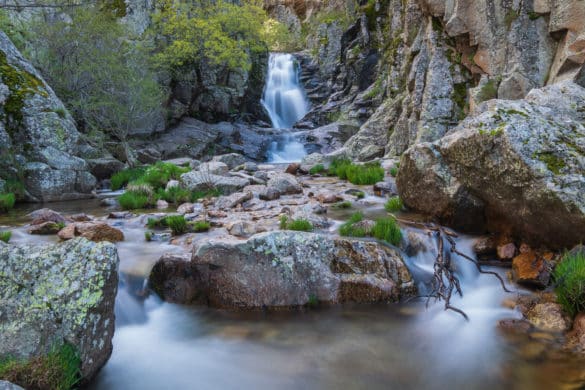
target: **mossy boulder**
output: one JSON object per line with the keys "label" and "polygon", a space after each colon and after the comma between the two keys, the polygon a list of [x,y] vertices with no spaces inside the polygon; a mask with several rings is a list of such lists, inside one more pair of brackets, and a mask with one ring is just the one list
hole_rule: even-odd
{"label": "mossy boulder", "polygon": [[529,92],[526,99],[517,101],[493,100],[482,104],[475,115],[468,118],[441,139],[432,143],[421,143],[410,148],[402,157],[397,182],[400,196],[409,208],[437,217],[444,223],[466,230],[457,216],[473,214],[474,230],[487,230],[510,233],[537,246],[543,244],[555,248],[571,247],[583,241],[585,229],[585,110],[585,89],[568,81]]}
{"label": "mossy boulder", "polygon": [[54,347],[67,343],[73,346],[81,359],[81,378],[88,381],[106,362],[112,351],[112,339],[114,331],[114,302],[117,290],[119,261],[116,247],[109,243],[94,243],[82,238],[77,238],[65,243],[54,245],[9,245],[0,243],[0,358],[12,358],[23,359],[46,354]]}

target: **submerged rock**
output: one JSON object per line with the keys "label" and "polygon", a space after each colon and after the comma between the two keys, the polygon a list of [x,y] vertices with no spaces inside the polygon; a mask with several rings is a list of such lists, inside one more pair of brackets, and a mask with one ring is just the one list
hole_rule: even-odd
{"label": "submerged rock", "polygon": [[13,357],[25,359],[33,356],[45,354],[53,347],[66,342],[74,346],[81,359],[81,375],[83,380],[89,380],[106,363],[112,351],[112,339],[114,332],[114,303],[118,282],[118,255],[115,246],[109,243],[93,243],[81,237],[61,244],[36,246],[32,245],[7,245],[0,242],[0,305],[2,314],[0,318],[0,358]]}
{"label": "submerged rock", "polygon": [[162,259],[154,267],[150,277],[150,283],[160,295],[181,302],[204,301],[215,307],[254,309],[265,307],[295,307],[318,301],[330,303],[398,301],[401,297],[410,296],[416,292],[413,280],[398,251],[379,243],[332,237],[320,234],[287,231],[258,234],[245,241],[225,239],[206,242],[194,250],[191,262]]}
{"label": "submerged rock", "polygon": [[58,236],[63,240],[69,240],[79,236],[95,242],[107,241],[115,243],[124,240],[124,236],[123,232],[103,222],[77,222],[69,225],[59,231]]}

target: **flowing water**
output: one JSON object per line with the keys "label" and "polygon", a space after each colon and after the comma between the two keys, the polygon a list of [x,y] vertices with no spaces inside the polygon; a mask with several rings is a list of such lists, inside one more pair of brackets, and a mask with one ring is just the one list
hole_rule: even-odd
{"label": "flowing water", "polygon": [[269,150],[269,161],[279,163],[300,161],[306,153],[304,146],[294,138],[289,129],[308,112],[309,104],[299,80],[300,67],[292,54],[278,53],[270,53],[267,81],[262,102],[269,114],[273,127],[284,130],[282,136],[279,140],[273,142]]}
{"label": "flowing water", "polygon": [[[116,303],[116,327],[112,357],[89,388],[97,390],[126,389],[386,389],[579,389],[585,385],[585,361],[555,350],[550,337],[543,333],[537,338],[522,334],[513,336],[501,333],[496,326],[499,318],[518,318],[519,314],[502,306],[502,301],[513,294],[504,293],[496,279],[488,275],[479,275],[473,264],[457,256],[453,259],[465,296],[453,299],[453,304],[466,312],[470,321],[432,301],[426,306],[426,299],[398,304],[347,305],[283,312],[233,312],[163,303],[145,290],[145,279],[154,263],[163,252],[183,250],[177,246],[156,242],[144,243],[143,219],[108,221],[125,232],[127,241],[117,244],[120,255],[120,286]],[[437,249],[430,237],[425,243],[426,250],[405,258],[422,295],[428,291]],[[108,212],[89,201],[50,204],[56,211],[81,212],[103,217]],[[29,236],[23,226],[14,228],[13,242],[55,241],[55,237]],[[365,214],[376,215],[382,210],[382,199],[369,196],[360,203]],[[457,241],[458,250],[471,254],[471,237],[460,237]],[[0,220],[0,225],[23,225],[18,211],[10,217]],[[405,235],[410,230],[421,235],[417,229],[405,228]]]}

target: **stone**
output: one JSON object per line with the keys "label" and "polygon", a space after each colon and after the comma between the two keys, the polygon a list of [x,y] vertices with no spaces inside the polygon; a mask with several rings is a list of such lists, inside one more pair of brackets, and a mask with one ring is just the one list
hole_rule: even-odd
{"label": "stone", "polygon": [[252,223],[248,221],[243,221],[239,220],[239,221],[230,222],[225,225],[226,228],[231,235],[238,237],[248,237],[258,233],[266,231],[266,229],[256,224]]}
{"label": "stone", "polygon": [[285,173],[278,173],[269,178],[267,186],[277,191],[282,195],[286,195],[299,194],[303,192],[302,186],[293,175]]}
{"label": "stone", "polygon": [[4,381],[5,380],[0,380],[0,390],[24,390],[23,388],[10,382]]}
{"label": "stone", "polygon": [[228,210],[237,206],[247,201],[252,200],[253,196],[252,192],[239,192],[226,196],[222,196],[217,199],[215,203],[215,208],[222,210]]}
{"label": "stone", "polygon": [[292,307],[305,305],[313,301],[333,303],[354,302],[387,302],[410,296],[416,293],[414,282],[398,251],[379,243],[332,237],[327,235],[299,232],[284,231],[257,234],[245,241],[231,239],[209,240],[194,249],[192,263],[160,261],[156,264],[150,276],[150,285],[159,286],[155,289],[162,297],[179,298],[174,302],[192,302],[196,300],[207,301],[212,307],[247,309],[260,309],[266,307]]}
{"label": "stone", "polygon": [[298,163],[290,163],[285,170],[285,173],[293,175],[296,175],[298,172],[300,168],[300,164]]}
{"label": "stone", "polygon": [[497,246],[495,238],[492,236],[483,236],[478,238],[474,241],[473,248],[474,252],[478,258],[486,258],[495,257],[497,254]]}
{"label": "stone", "polygon": [[570,328],[571,322],[564,313],[560,304],[547,302],[548,303],[538,303],[527,312],[526,315],[528,321],[537,328],[544,331],[557,332],[565,332]]}
{"label": "stone", "polygon": [[64,217],[59,213],[50,209],[46,208],[42,208],[34,211],[27,216],[32,219],[31,225],[38,225],[47,222],[62,223],[64,224],[70,222],[70,220]]}
{"label": "stone", "polygon": [[217,155],[213,157],[211,161],[216,162],[220,162],[226,164],[230,170],[234,169],[234,168],[247,162],[246,158],[242,155],[237,153],[228,153],[230,154]]}
{"label": "stone", "polygon": [[552,264],[550,262],[552,259],[552,253],[546,254],[544,256],[534,251],[529,251],[520,254],[513,259],[512,264],[512,273],[514,281],[519,284],[531,287],[544,288],[548,285],[550,278],[552,268]]}
{"label": "stone", "polygon": [[177,213],[182,214],[188,214],[193,212],[194,208],[194,204],[192,203],[182,203],[177,209]]}
{"label": "stone", "polygon": [[517,249],[515,244],[513,243],[504,243],[506,244],[497,245],[496,250],[497,255],[500,260],[512,260],[516,254],[517,253]]}
{"label": "stone", "polygon": [[210,162],[202,163],[198,168],[198,170],[204,174],[215,175],[222,175],[226,174],[229,170],[229,169],[228,165],[222,162],[216,161],[212,161]]}
{"label": "stone", "polygon": [[24,359],[47,353],[52,347],[66,340],[73,345],[81,359],[81,380],[86,381],[93,377],[106,362],[111,354],[114,331],[114,305],[118,284],[118,267],[119,261],[116,247],[110,243],[93,243],[81,237],[67,242],[54,245],[10,245],[0,244],[0,273],[6,277],[0,279],[0,300],[3,314],[0,318],[0,359],[10,356]]}
{"label": "stone", "polygon": [[526,334],[534,328],[531,323],[523,319],[522,320],[514,319],[506,319],[498,321],[498,328],[503,331],[521,334]]}
{"label": "stone", "polygon": [[105,198],[100,201],[100,206],[105,207],[109,207],[107,208],[114,207],[118,207],[119,205],[117,198]]}
{"label": "stone", "polygon": [[215,188],[221,191],[222,194],[227,195],[240,191],[245,187],[250,184],[249,180],[237,177],[230,177],[207,174],[204,174],[199,171],[191,171],[180,176],[184,186],[191,191],[203,191]]}
{"label": "stone", "polygon": [[398,194],[398,191],[394,180],[390,181],[385,181],[379,182],[374,184],[373,189],[375,195],[378,196],[384,196],[388,195],[390,196],[394,196]]}
{"label": "stone", "polygon": [[322,192],[318,194],[315,197],[316,200],[322,203],[328,204],[329,203],[335,203],[343,200],[343,198],[334,193],[330,192]]}
{"label": "stone", "polygon": [[106,157],[102,158],[92,159],[87,160],[91,174],[99,180],[109,179],[113,174],[122,170],[125,168],[125,164],[118,160],[112,157]]}
{"label": "stone", "polygon": [[568,344],[569,346],[578,350],[582,352],[585,351],[585,313],[579,313],[575,317],[571,331],[567,334]]}
{"label": "stone", "polygon": [[124,236],[123,232],[103,222],[77,222],[68,225],[57,234],[63,240],[69,240],[79,236],[95,242],[107,241],[115,243],[116,242],[124,241]]}
{"label": "stone", "polygon": [[156,203],[156,208],[160,210],[168,209],[169,208],[169,204],[167,201],[159,199]]}
{"label": "stone", "polygon": [[91,217],[84,213],[77,213],[79,214],[74,214],[69,216],[68,218],[75,222],[87,222],[92,220],[92,217]]}
{"label": "stone", "polygon": [[270,187],[268,187],[263,190],[258,195],[259,199],[269,201],[279,199],[281,195],[279,191],[274,188]]}
{"label": "stone", "polygon": [[113,212],[109,213],[108,218],[111,219],[127,219],[132,217],[133,215],[131,212],[127,211],[122,211],[118,212]]}
{"label": "stone", "polygon": [[28,234],[39,235],[50,235],[57,234],[64,226],[54,222],[43,222],[39,224],[31,225],[27,230]]}
{"label": "stone", "polygon": [[166,185],[165,189],[168,190],[172,188],[175,188],[180,187],[180,182],[177,180],[169,180]]}

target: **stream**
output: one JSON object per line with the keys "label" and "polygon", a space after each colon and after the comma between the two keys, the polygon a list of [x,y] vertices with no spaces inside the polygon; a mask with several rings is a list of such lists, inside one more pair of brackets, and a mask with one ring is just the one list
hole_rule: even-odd
{"label": "stream", "polygon": [[[451,388],[474,389],[572,389],[585,388],[585,363],[582,359],[557,351],[546,333],[528,335],[503,333],[495,327],[500,318],[519,318],[519,314],[503,306],[502,302],[511,295],[504,292],[495,277],[478,274],[473,264],[457,256],[453,258],[465,297],[453,299],[453,304],[466,312],[470,318],[469,323],[455,312],[443,310],[442,304],[422,299],[398,304],[349,305],[271,312],[233,312],[197,306],[184,306],[165,303],[145,291],[145,279],[154,263],[165,252],[185,250],[180,246],[156,242],[144,242],[144,216],[126,220],[106,220],[124,232],[126,240],[118,245],[120,257],[120,286],[116,303],[116,328],[113,354],[89,389],[207,389],[211,388],[232,389],[332,389],[336,388],[359,389],[446,389]],[[23,215],[31,211],[32,207],[20,206],[11,215],[0,220],[0,225],[14,226],[13,243],[33,243],[56,240],[55,236],[34,236],[26,234]],[[421,292],[427,291],[435,253],[431,249],[405,258]],[[98,217],[105,217],[109,211],[99,206],[99,200],[49,204],[53,210],[68,213],[83,212]],[[384,199],[370,195],[359,204],[365,214],[380,215]],[[472,237],[460,237],[457,241],[458,250],[471,254]],[[345,211],[336,211],[328,217],[341,220]]]}

